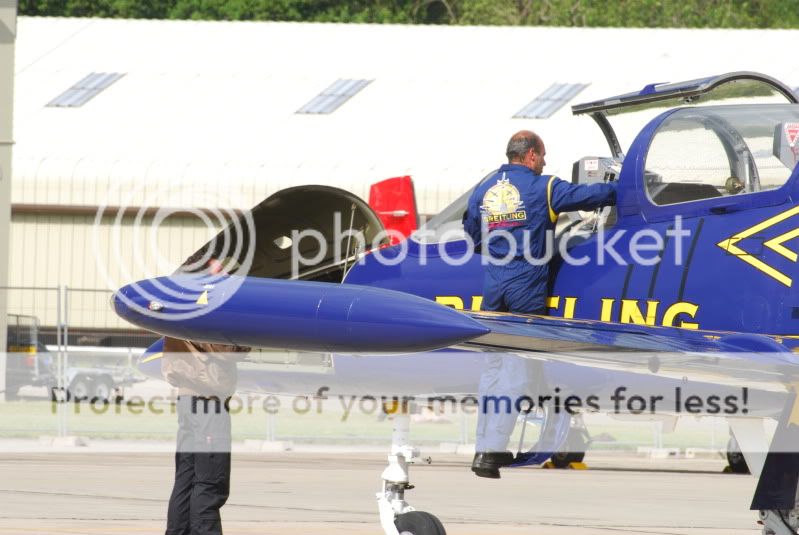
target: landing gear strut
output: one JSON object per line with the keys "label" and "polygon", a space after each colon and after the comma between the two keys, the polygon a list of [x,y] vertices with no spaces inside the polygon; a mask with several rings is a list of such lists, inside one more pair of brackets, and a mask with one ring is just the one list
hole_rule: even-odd
{"label": "landing gear strut", "polygon": [[376,494],[381,525],[386,535],[446,535],[445,529],[440,521],[432,514],[416,510],[405,501],[405,491],[415,488],[409,482],[409,467],[418,456],[418,451],[409,444],[410,417],[405,403],[393,416],[394,423],[391,452],[388,456],[388,465],[382,473],[382,490]]}

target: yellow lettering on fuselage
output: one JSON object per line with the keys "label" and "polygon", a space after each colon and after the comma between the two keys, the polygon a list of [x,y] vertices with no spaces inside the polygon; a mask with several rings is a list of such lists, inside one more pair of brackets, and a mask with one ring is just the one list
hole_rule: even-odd
{"label": "yellow lettering on fuselage", "polygon": [[616,300],[611,298],[603,298],[601,301],[601,306],[600,321],[608,322],[612,321],[613,311],[613,306]]}
{"label": "yellow lettering on fuselage", "polygon": [[[699,323],[685,320],[695,319],[699,309],[699,305],[693,303],[682,301],[671,304],[662,308],[660,300],[650,300],[603,298],[600,301],[600,321],[653,326],[677,327],[694,330],[699,329]],[[579,297],[548,296],[545,303],[551,315],[568,319],[575,319],[575,312]],[[465,299],[459,296],[436,296],[436,302],[463,311]],[[483,296],[471,296],[470,311],[480,311],[482,303]],[[661,318],[659,315],[659,310],[663,310]],[[615,305],[620,301],[620,306]]]}
{"label": "yellow lettering on fuselage", "polygon": [[643,317],[641,310],[638,305],[639,301],[630,299],[623,299],[621,304],[620,323],[627,323],[653,326],[655,325],[657,309],[660,301],[646,301],[646,317]]}
{"label": "yellow lettering on fuselage", "polygon": [[699,308],[699,305],[688,302],[677,302],[669,307],[664,314],[663,321],[663,326],[674,326],[694,330],[699,329],[699,323],[680,321],[678,325],[675,325],[675,321],[678,315],[684,314],[694,319]]}
{"label": "yellow lettering on fuselage", "polygon": [[458,296],[436,296],[435,300],[438,303],[447,306],[449,306],[457,310],[464,310],[464,303],[462,298]]}
{"label": "yellow lettering on fuselage", "polygon": [[566,297],[564,307],[563,318],[568,319],[573,319],[577,300],[577,297]]}
{"label": "yellow lettering on fuselage", "polygon": [[[577,297],[566,297],[562,300],[564,301],[563,312],[561,316],[565,319],[574,319],[574,312],[577,300]],[[546,303],[547,308],[555,311],[559,310],[561,300],[560,296],[551,296],[547,298]]]}
{"label": "yellow lettering on fuselage", "polygon": [[483,296],[481,295],[479,296],[472,296],[471,312],[472,311],[480,311],[481,309],[482,304],[483,300]]}

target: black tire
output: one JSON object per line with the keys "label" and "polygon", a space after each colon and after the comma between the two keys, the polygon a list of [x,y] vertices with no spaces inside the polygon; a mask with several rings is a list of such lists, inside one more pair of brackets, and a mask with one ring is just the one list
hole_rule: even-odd
{"label": "black tire", "polygon": [[72,400],[77,403],[88,400],[91,391],[90,382],[87,378],[81,375],[77,375],[70,384],[67,393],[67,401]]}
{"label": "black tire", "polygon": [[407,513],[397,516],[395,520],[395,525],[400,535],[446,535],[445,529],[439,519],[433,515],[429,513],[421,511],[412,511]]}
{"label": "black tire", "polygon": [[550,460],[555,467],[561,469],[568,468],[571,463],[578,463],[583,462],[587,445],[585,438],[582,432],[575,430],[570,430],[564,445],[562,451],[557,452],[551,456]]}
{"label": "black tire", "polygon": [[728,442],[726,455],[731,473],[740,474],[749,474],[751,473],[744,457],[737,442],[733,436]]}

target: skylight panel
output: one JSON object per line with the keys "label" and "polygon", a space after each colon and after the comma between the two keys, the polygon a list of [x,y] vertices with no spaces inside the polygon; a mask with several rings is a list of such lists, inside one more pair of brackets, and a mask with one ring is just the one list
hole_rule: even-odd
{"label": "skylight panel", "polygon": [[522,118],[545,119],[550,117],[583,90],[588,86],[588,84],[574,83],[554,83],[546,90],[514,115],[513,118]]}
{"label": "skylight panel", "polygon": [[317,96],[298,110],[296,113],[301,114],[330,114],[340,107],[341,105],[368,85],[373,80],[357,79],[339,79]]}
{"label": "skylight panel", "polygon": [[46,105],[49,107],[80,107],[125,75],[122,73],[111,73],[93,72],[81,80],[51,101]]}

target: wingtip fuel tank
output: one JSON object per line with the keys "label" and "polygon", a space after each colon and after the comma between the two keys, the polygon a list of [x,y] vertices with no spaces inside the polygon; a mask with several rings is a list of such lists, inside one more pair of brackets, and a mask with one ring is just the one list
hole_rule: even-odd
{"label": "wingtip fuel tank", "polygon": [[487,333],[488,329],[469,317],[454,310],[423,298],[395,291],[356,285],[227,276],[213,279],[200,275],[177,275],[145,280],[125,286],[114,294],[112,303],[117,315],[136,326],[164,335],[191,340],[303,351],[321,351],[347,353],[395,353],[424,351],[452,346]]}

